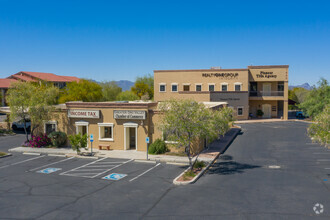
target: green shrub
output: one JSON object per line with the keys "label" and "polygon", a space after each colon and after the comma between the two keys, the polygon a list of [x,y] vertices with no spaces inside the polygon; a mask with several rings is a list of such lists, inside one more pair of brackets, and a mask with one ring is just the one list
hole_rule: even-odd
{"label": "green shrub", "polygon": [[79,133],[80,134],[73,135],[69,135],[68,137],[73,150],[77,151],[77,153],[80,153],[80,149],[82,148],[87,149],[87,134],[82,135]]}
{"label": "green shrub", "polygon": [[63,132],[57,131],[53,131],[55,132],[51,132],[48,136],[51,140],[53,146],[59,147],[63,147],[66,143],[67,139],[67,135]]}
{"label": "green shrub", "polygon": [[164,141],[160,139],[156,139],[149,147],[148,153],[151,154],[163,154],[169,151]]}
{"label": "green shrub", "polygon": [[257,112],[257,116],[261,117],[265,114],[264,113],[262,110],[258,109]]}
{"label": "green shrub", "polygon": [[198,159],[194,165],[194,168],[202,168],[206,166],[205,162],[203,161],[198,161]]}
{"label": "green shrub", "polygon": [[183,175],[183,179],[184,181],[189,180],[196,176],[196,174],[191,170],[186,171]]}

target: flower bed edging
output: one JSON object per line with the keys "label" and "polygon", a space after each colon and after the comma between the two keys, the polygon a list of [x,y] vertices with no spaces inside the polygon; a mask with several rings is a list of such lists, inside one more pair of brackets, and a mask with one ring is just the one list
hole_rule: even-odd
{"label": "flower bed edging", "polygon": [[194,183],[203,175],[205,171],[209,169],[209,168],[214,162],[218,157],[221,154],[219,153],[214,159],[214,160],[201,170],[192,180],[186,181],[178,181],[178,180],[182,175],[190,169],[188,168],[173,180],[173,184],[178,185],[186,185]]}

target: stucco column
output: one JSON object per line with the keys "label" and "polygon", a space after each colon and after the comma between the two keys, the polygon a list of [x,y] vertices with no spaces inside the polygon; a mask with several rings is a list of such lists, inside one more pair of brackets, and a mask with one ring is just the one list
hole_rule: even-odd
{"label": "stucco column", "polygon": [[5,89],[1,89],[2,91],[2,106],[5,106]]}
{"label": "stucco column", "polygon": [[284,100],[283,111],[283,118],[284,120],[288,120],[288,100]]}

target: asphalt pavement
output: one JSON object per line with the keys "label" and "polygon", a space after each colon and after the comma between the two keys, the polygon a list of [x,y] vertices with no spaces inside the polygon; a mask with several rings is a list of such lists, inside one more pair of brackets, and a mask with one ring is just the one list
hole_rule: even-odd
{"label": "asphalt pavement", "polygon": [[[148,219],[330,219],[330,151],[319,145],[312,143],[306,134],[306,128],[308,124],[301,122],[275,122],[242,125],[242,133],[238,135],[226,152],[220,157],[207,173],[194,184],[185,186],[173,186],[172,181],[185,167],[164,164],[150,163],[140,163],[128,160],[107,158],[102,160],[94,159],[51,157],[44,155],[23,155],[19,153],[15,153],[10,157],[0,159],[0,219]],[[102,179],[114,173],[127,175],[118,180]],[[4,141],[0,136],[0,149],[6,148],[5,144],[15,145],[8,140]],[[40,172],[46,168],[57,168],[58,170],[48,174]]]}

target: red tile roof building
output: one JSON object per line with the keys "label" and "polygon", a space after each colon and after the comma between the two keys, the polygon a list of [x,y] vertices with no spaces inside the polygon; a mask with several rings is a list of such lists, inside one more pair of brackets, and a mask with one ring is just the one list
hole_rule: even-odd
{"label": "red tile roof building", "polygon": [[23,71],[21,71],[8,77],[4,79],[0,79],[0,87],[2,94],[2,106],[4,106],[5,102],[4,98],[6,91],[10,86],[10,84],[17,81],[30,82],[37,82],[42,81],[51,82],[56,86],[60,88],[61,88],[65,87],[67,83],[72,82],[74,81],[79,82],[80,79],[76,77],[70,76],[62,76],[51,73],[33,72]]}

